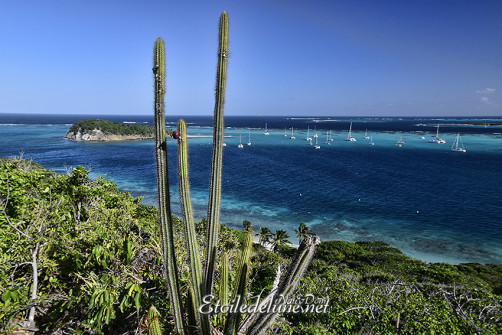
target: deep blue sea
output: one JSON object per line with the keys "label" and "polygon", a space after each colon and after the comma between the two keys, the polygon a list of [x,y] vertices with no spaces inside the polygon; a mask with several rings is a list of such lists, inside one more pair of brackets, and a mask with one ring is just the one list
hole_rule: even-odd
{"label": "deep blue sea", "polygon": [[[356,118],[322,117],[226,117],[221,223],[241,229],[243,220],[250,220],[258,232],[260,226],[287,230],[293,243],[298,242],[294,232],[300,222],[304,222],[324,240],[338,239],[347,241],[382,240],[400,249],[406,254],[424,261],[458,263],[463,262],[502,263],[502,127],[489,125],[490,121],[502,123],[502,119],[449,118]],[[73,167],[81,165],[91,170],[91,177],[104,176],[135,197],[142,196],[145,204],[156,205],[156,183],[153,141],[135,141],[115,143],[94,143],[72,142],[63,138],[72,123],[87,118],[100,118],[123,123],[153,124],[153,116],[69,115],[30,115],[0,114],[0,157],[22,156],[61,174]],[[211,165],[212,117],[185,117],[189,128],[189,155],[191,190],[196,219],[205,218]],[[179,214],[176,171],[176,142],[168,142],[171,188],[174,213]],[[467,152],[455,152],[450,148],[458,132]],[[310,137],[317,131],[319,151],[305,139],[308,128]],[[447,144],[428,143],[436,134],[438,124],[440,136]],[[168,117],[166,126],[173,129],[179,117]],[[345,141],[352,121],[352,135],[357,141]],[[482,123],[478,125],[465,125],[468,120]],[[399,136],[405,145],[395,146]],[[328,130],[333,140],[326,144]],[[375,144],[364,138],[366,131]],[[292,126],[296,139],[290,139]],[[263,135],[267,124],[269,136]],[[241,138],[244,148],[237,148]]]}

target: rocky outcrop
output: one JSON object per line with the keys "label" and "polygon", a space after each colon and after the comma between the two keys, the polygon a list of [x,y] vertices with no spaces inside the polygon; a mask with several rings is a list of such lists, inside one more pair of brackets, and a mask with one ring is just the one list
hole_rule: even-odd
{"label": "rocky outcrop", "polygon": [[76,132],[70,129],[65,136],[65,138],[70,140],[77,141],[95,141],[99,142],[110,141],[119,141],[138,140],[142,140],[153,139],[153,136],[136,134],[127,135],[111,134],[105,134],[102,130],[98,129],[88,130],[84,130],[81,128]]}

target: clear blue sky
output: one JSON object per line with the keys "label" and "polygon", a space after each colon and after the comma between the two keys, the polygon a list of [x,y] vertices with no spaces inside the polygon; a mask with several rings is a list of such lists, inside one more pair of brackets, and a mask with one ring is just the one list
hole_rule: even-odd
{"label": "clear blue sky", "polygon": [[226,115],[420,116],[483,115],[502,116],[502,1],[400,0],[396,1],[276,0],[211,0],[207,1],[131,0],[0,0],[0,113],[57,113],[152,114],[152,52],[155,39],[160,36],[166,43],[167,84],[166,113],[181,115],[211,115],[213,110],[217,44],[217,26],[220,13],[225,10],[230,16],[230,52],[227,82]]}

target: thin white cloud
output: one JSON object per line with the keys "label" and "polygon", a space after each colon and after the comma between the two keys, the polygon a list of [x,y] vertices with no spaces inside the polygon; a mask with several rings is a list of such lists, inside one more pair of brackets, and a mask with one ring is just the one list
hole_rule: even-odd
{"label": "thin white cloud", "polygon": [[492,104],[493,102],[487,97],[481,97],[480,100],[482,103],[488,104]]}
{"label": "thin white cloud", "polygon": [[476,93],[481,94],[492,94],[496,92],[496,89],[494,88],[487,88],[480,90],[476,90]]}

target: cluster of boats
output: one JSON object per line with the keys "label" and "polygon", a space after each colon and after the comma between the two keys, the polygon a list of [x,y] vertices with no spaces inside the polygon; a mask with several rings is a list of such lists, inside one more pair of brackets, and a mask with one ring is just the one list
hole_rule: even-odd
{"label": "cluster of boats", "polygon": [[[309,144],[314,146],[315,149],[320,149],[320,145],[318,143],[319,135],[314,127],[314,134],[311,138],[310,133],[310,128],[308,125],[307,134],[305,140],[309,142]],[[467,152],[461,140],[460,133],[458,133],[451,147],[451,151],[463,152]],[[444,144],[447,142],[445,140],[439,137],[439,124],[437,127],[436,135],[428,142],[439,144]],[[352,142],[356,142],[358,140],[352,136],[352,123],[351,121],[346,141]],[[291,134],[289,137],[287,129],[285,126],[284,131],[284,137],[288,137],[293,140],[297,139],[294,135],[294,129],[295,128],[291,127]],[[333,140],[330,129],[326,133],[326,139],[325,144],[330,145]],[[364,136],[364,139],[369,140],[369,145],[374,145],[373,139],[372,135],[368,135],[367,129]],[[397,137],[396,146],[402,147],[405,143],[401,135]],[[240,135],[240,141],[237,148],[244,148],[244,145],[242,143],[242,135]],[[265,132],[262,134],[266,136],[270,135],[268,131],[267,124],[265,124]],[[250,132],[248,132],[248,141],[247,145],[250,146],[251,144]],[[426,139],[422,135],[421,139]]]}

